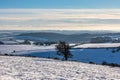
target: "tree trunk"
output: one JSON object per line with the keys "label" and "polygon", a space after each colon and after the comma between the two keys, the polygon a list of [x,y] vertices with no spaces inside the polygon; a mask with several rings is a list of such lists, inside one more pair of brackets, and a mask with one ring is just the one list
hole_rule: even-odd
{"label": "tree trunk", "polygon": [[66,57],[65,55],[64,57],[67,62],[68,58],[67,55]]}

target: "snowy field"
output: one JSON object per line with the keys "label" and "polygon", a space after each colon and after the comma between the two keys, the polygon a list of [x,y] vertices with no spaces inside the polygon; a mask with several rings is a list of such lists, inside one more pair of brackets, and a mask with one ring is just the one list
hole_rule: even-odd
{"label": "snowy field", "polygon": [[[54,51],[55,49],[55,45],[47,46],[42,46],[28,45],[0,45],[0,54],[6,54],[4,53],[10,54],[8,53],[19,54],[19,53],[22,54],[26,53],[29,52],[27,53],[32,52],[39,52]],[[73,47],[76,48],[106,48],[115,47],[119,47],[120,45],[120,43],[97,43],[95,44],[83,44]],[[70,44],[72,46],[76,44]],[[12,52],[15,50],[15,53]]]}
{"label": "snowy field", "polygon": [[99,65],[88,64],[76,62],[63,61],[51,60],[53,59],[36,58],[18,57],[13,56],[13,57],[4,56],[0,56],[0,80],[120,80],[120,68],[115,68],[107,66],[103,66]]}
{"label": "snowy field", "polygon": [[75,48],[105,48],[116,47],[120,47],[120,43],[87,43],[89,44],[84,44],[73,47]]}
{"label": "snowy field", "polygon": [[[55,49],[55,46],[54,45],[48,46],[42,46],[28,45],[0,45],[0,54],[5,54],[5,53],[9,54],[13,53],[12,54],[22,54],[32,52],[43,52],[53,50]],[[15,53],[14,52],[15,50]]]}

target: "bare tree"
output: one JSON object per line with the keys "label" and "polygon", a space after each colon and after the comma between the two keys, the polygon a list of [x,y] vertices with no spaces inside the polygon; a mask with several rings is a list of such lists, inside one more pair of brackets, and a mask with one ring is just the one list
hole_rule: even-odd
{"label": "bare tree", "polygon": [[57,54],[63,56],[65,60],[69,60],[67,59],[70,58],[73,56],[70,51],[71,48],[68,43],[64,42],[65,41],[61,41],[57,44],[59,45],[56,45]]}

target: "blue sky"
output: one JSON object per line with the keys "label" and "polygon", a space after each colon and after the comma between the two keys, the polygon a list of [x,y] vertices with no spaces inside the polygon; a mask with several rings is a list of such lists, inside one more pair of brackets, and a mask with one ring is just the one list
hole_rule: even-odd
{"label": "blue sky", "polygon": [[120,8],[120,0],[0,0],[0,8]]}

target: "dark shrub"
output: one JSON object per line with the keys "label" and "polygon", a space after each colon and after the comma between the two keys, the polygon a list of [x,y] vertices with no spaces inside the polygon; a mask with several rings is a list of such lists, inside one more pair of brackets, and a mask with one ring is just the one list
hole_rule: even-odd
{"label": "dark shrub", "polygon": [[119,65],[115,63],[108,63],[104,61],[103,61],[102,65],[105,65],[113,67],[120,67],[120,65]]}
{"label": "dark shrub", "polygon": [[0,43],[0,45],[3,45],[4,44],[1,40]]}
{"label": "dark shrub", "polygon": [[56,57],[53,59],[58,60],[60,59]]}
{"label": "dark shrub", "polygon": [[94,62],[90,61],[89,63],[92,64],[96,64]]}
{"label": "dark shrub", "polygon": [[113,49],[112,52],[113,53],[117,52]]}
{"label": "dark shrub", "polygon": [[6,53],[3,55],[7,56],[10,55]]}
{"label": "dark shrub", "polygon": [[104,61],[103,60],[102,65],[107,65],[107,63],[108,62]]}
{"label": "dark shrub", "polygon": [[23,40],[25,41],[21,44],[25,44],[30,45],[32,43],[28,40]]}

